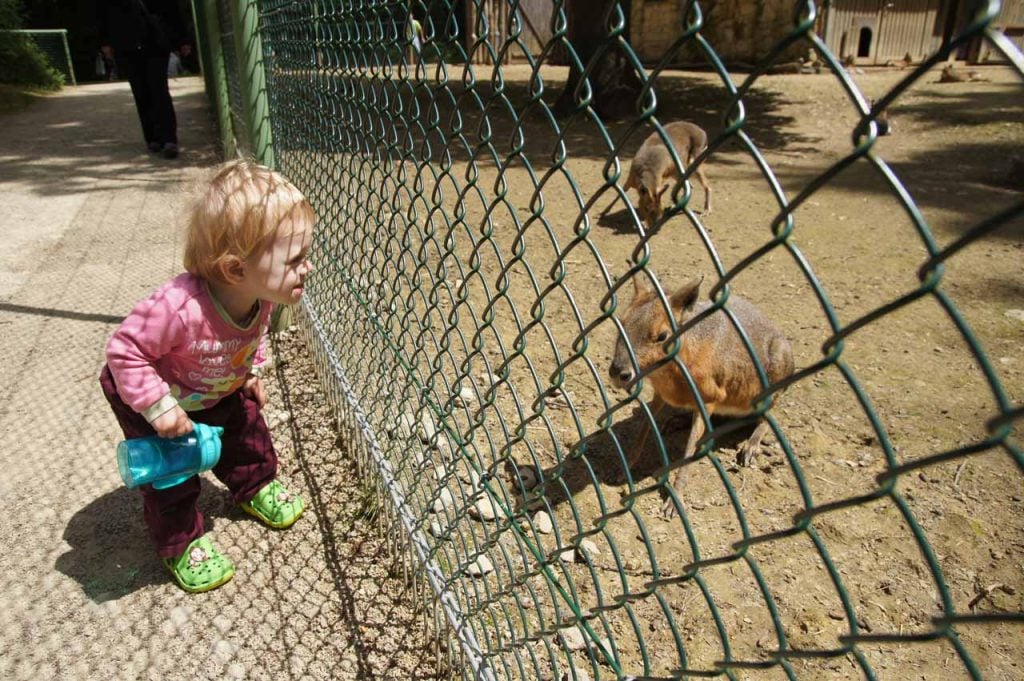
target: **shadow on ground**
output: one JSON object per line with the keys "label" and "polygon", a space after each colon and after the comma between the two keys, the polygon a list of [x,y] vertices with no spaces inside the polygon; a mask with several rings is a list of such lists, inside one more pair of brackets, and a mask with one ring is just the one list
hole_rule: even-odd
{"label": "shadow on ground", "polygon": [[[96,604],[116,600],[150,585],[167,584],[171,578],[157,555],[145,527],[140,493],[122,486],[94,500],[74,514],[65,529],[63,537],[71,549],[57,558],[55,565],[57,570],[78,582],[86,596]],[[199,505],[205,511],[219,503],[215,497],[225,497],[224,492],[204,479]],[[206,512],[204,525],[208,533],[214,529],[214,519]]]}
{"label": "shadow on ground", "polygon": [[[274,351],[291,358],[276,366],[282,408],[294,416],[288,428],[296,462],[308,489],[307,500],[310,511],[303,522],[316,522],[320,542],[317,547],[328,574],[319,574],[319,580],[328,580],[333,586],[331,598],[338,611],[325,646],[337,646],[351,650],[345,657],[345,672],[354,674],[354,678],[377,678],[381,673],[381,663],[386,660],[389,670],[386,678],[424,679],[437,677],[437,660],[424,643],[422,619],[411,602],[399,569],[400,561],[387,549],[390,538],[382,536],[373,512],[368,511],[357,487],[357,477],[350,456],[343,451],[343,443],[331,433],[324,439],[325,430],[314,426],[330,419],[323,397],[312,394],[303,382],[313,373],[307,358],[294,356],[292,345],[301,345],[301,340],[281,338]],[[302,586],[293,582],[280,588],[293,590]]]}
{"label": "shadow on ground", "polygon": [[[220,161],[219,151],[210,132],[208,102],[205,92],[189,79],[172,86],[172,94],[179,121],[179,135],[182,151],[178,159],[170,160],[146,151],[127,83],[78,86],[69,97],[37,99],[29,109],[31,115],[19,117],[20,124],[9,124],[0,134],[0,145],[3,149],[0,166],[0,183],[24,183],[32,185],[32,191],[45,196],[63,196],[71,193],[108,190],[111,183],[123,188],[175,183],[182,167],[210,167]],[[127,127],[121,124],[126,118],[134,123]],[[141,173],[140,165],[149,169]]]}

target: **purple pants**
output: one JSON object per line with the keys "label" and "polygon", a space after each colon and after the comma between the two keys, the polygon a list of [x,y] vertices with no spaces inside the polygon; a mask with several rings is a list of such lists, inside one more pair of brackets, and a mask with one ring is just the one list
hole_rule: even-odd
{"label": "purple pants", "polygon": [[[276,477],[277,459],[269,431],[257,402],[238,390],[208,409],[187,413],[192,421],[223,428],[221,458],[211,472],[230,489],[233,502],[237,504],[249,500],[261,489]],[[193,476],[184,482],[163,490],[154,489],[150,484],[140,487],[144,502],[144,519],[161,557],[179,556],[192,541],[204,534],[203,518],[196,505],[200,490],[199,476]],[[155,431],[143,417],[125,404],[119,395],[109,367],[105,366],[100,377],[100,384],[127,439],[154,435]]]}

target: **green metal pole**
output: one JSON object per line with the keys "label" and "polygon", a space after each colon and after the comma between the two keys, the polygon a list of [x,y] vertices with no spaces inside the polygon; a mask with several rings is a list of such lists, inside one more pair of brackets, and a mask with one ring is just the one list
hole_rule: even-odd
{"label": "green metal pole", "polygon": [[73,62],[72,64],[67,37],[67,31],[62,28],[61,34],[64,50],[68,66],[68,69],[72,85],[76,86],[77,84],[74,71]]}
{"label": "green metal pole", "polygon": [[275,168],[275,160],[273,150],[262,46],[259,30],[259,14],[256,0],[237,0],[231,4],[235,29],[234,33],[238,60],[241,75],[240,79],[245,117],[251,137],[249,141],[255,159],[260,163],[271,168]]}
{"label": "green metal pole", "polygon": [[193,23],[195,27],[195,47],[204,81],[205,90],[208,98],[213,98],[215,85],[213,80],[211,59],[208,48],[206,19],[203,11],[195,5],[202,0],[194,0],[189,4],[193,17]]}
{"label": "green metal pole", "polygon": [[[240,86],[247,125],[250,136],[249,144],[256,161],[270,168],[275,168],[264,62],[261,36],[259,32],[259,14],[256,0],[238,0],[232,3],[235,43],[240,72]],[[287,328],[292,322],[293,312],[290,306],[276,306],[271,321],[271,330],[277,332]]]}
{"label": "green metal pole", "polygon": [[[237,151],[237,146],[230,111],[229,89],[225,67],[221,36],[222,32],[217,9],[216,0],[194,0],[202,6],[200,13],[204,18],[203,24],[205,41],[209,58],[210,88],[208,94],[216,109],[218,124],[220,130],[224,158],[235,158]],[[208,68],[204,63],[204,69]]]}

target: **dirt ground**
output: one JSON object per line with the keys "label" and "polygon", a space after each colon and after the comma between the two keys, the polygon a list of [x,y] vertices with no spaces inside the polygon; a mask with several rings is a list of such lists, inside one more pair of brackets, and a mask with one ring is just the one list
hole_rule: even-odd
{"label": "dirt ground", "polygon": [[[567,651],[551,634],[577,607],[598,639],[612,639],[621,676],[667,677],[682,669],[711,673],[723,661],[744,663],[736,678],[879,679],[969,679],[968,664],[991,679],[1024,678],[1024,630],[1009,622],[955,624],[947,633],[932,621],[950,607],[958,614],[1024,612],[1024,474],[1007,450],[997,445],[903,473],[887,495],[877,477],[889,469],[985,440],[1001,399],[1016,405],[1024,399],[1024,221],[1019,217],[946,259],[938,289],[873,320],[844,339],[837,361],[810,371],[780,397],[771,412],[789,452],[777,443],[749,469],[735,466],[735,448],[750,428],[718,437],[713,454],[689,465],[679,497],[687,522],[659,518],[666,464],[679,461],[690,417],[672,417],[663,428],[667,460],[650,440],[627,476],[625,468],[647,417],[638,400],[608,386],[607,372],[617,332],[609,317],[608,287],[641,257],[667,291],[703,272],[705,294],[727,272],[770,242],[780,207],[773,185],[791,202],[853,150],[854,108],[833,74],[761,77],[745,98],[746,132],[756,156],[734,136],[715,146],[707,165],[715,206],[707,218],[676,214],[645,240],[606,177],[609,148],[620,149],[622,186],[629,159],[650,130],[622,122],[603,129],[580,117],[569,123],[562,147],[549,120],[534,109],[517,129],[491,87],[477,89],[493,127],[481,128],[470,97],[462,97],[464,119],[424,117],[407,131],[417,150],[432,142],[433,170],[404,185],[364,162],[333,186],[312,191],[324,219],[346,225],[323,243],[321,255],[350,275],[351,289],[327,277],[309,299],[340,317],[326,332],[369,404],[380,390],[407,398],[421,388],[446,425],[441,449],[464,453],[434,459],[441,486],[422,473],[415,437],[391,445],[399,482],[425,530],[439,520],[440,538],[427,537],[499,678],[560,678],[569,657],[593,679],[617,676],[599,652]],[[918,272],[934,251],[950,244],[986,219],[1020,204],[1023,179],[1011,164],[1024,150],[1024,101],[1020,79],[1008,68],[988,67],[983,82],[940,84],[930,72],[889,107],[894,133],[875,142],[874,153],[885,167],[860,159],[828,180],[796,208],[787,245],[769,250],[736,274],[730,289],[764,310],[792,341],[798,372],[823,363],[833,333],[922,286]],[[663,73],[658,92],[662,122],[687,118],[704,126],[713,140],[722,132],[726,93],[713,73]],[[465,515],[481,485],[470,472],[499,471],[509,459],[544,471],[529,499],[555,518],[555,534],[541,534],[527,518],[516,484],[498,475],[487,483],[491,498],[516,512],[523,529],[471,520]],[[880,98],[911,72],[892,69],[850,75],[865,97]],[[503,90],[518,106],[530,95],[526,68],[505,68]],[[565,563],[551,557],[585,537],[595,543],[590,560]],[[499,569],[476,580],[458,574],[482,554]],[[401,236],[405,254],[377,246],[382,228]],[[564,80],[564,70],[544,69],[546,100]],[[434,516],[428,511],[446,487],[457,502]],[[394,427],[400,414],[373,406],[378,425]],[[832,504],[796,533],[796,514]],[[440,141],[461,123],[466,146]],[[851,651],[841,649],[854,626],[863,637]],[[567,390],[570,408],[550,398],[554,386]],[[631,296],[628,283],[616,299],[619,312]],[[462,386],[475,394],[463,403],[452,399]],[[293,160],[298,180],[314,167]],[[408,372],[394,368],[395,354],[408,361]],[[761,539],[741,552],[735,543],[753,537]],[[900,185],[913,204],[900,202]]]}

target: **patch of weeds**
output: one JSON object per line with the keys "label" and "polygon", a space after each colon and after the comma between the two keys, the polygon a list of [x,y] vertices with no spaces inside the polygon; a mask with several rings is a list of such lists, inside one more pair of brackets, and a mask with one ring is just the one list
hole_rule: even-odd
{"label": "patch of weeds", "polygon": [[359,483],[359,489],[357,495],[357,509],[354,513],[354,518],[365,521],[373,521],[378,518],[381,510],[381,500],[376,486],[370,481],[362,478]]}

